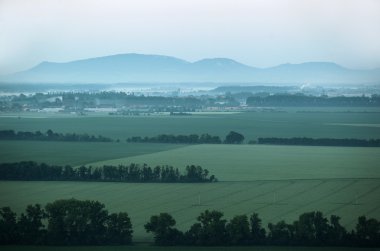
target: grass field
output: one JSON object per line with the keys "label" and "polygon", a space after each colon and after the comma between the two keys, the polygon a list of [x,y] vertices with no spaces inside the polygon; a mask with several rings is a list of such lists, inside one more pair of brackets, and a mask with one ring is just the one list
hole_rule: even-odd
{"label": "grass field", "polygon": [[[173,134],[209,133],[223,137],[230,131],[234,130],[244,134],[247,140],[254,139],[258,137],[319,137],[342,138],[380,138],[380,116],[376,113],[350,112],[315,112],[299,113],[292,110],[288,112],[254,112],[231,114],[180,116],[143,116],[129,117],[107,116],[83,116],[85,117],[63,115],[60,117],[56,115],[43,117],[39,114],[33,117],[0,117],[0,130],[9,129],[25,131],[34,131],[38,130],[45,131],[49,129],[59,132],[67,132],[86,133],[104,136],[122,140],[132,136],[153,136],[164,133]],[[363,126],[347,126],[347,125],[361,124]]]}
{"label": "grass field", "polygon": [[[0,182],[0,206],[10,206],[19,213],[24,210],[27,204],[52,202],[57,199],[70,198],[99,200],[112,212],[125,211],[130,214],[134,228],[135,241],[152,241],[152,236],[144,231],[143,226],[151,215],[167,211],[174,216],[180,229],[186,229],[194,222],[197,215],[205,209],[215,209],[223,211],[228,219],[237,214],[250,214],[257,211],[265,223],[284,219],[292,222],[301,212],[320,210],[329,215],[336,214],[342,217],[342,223],[349,228],[353,227],[358,216],[363,215],[380,219],[380,148],[241,145],[198,145],[58,142],[18,141],[0,141],[0,162],[11,162],[23,160],[31,160],[53,164],[92,165],[129,163],[168,164],[181,168],[188,164],[198,164],[207,169],[221,181],[210,184],[161,184],[78,182]],[[161,116],[131,117],[95,116],[82,117],[66,116],[6,117],[0,117],[0,130],[7,129],[30,131],[53,129],[58,132],[69,132],[86,133],[122,139],[132,136],[152,136],[163,133],[179,134],[208,133],[224,137],[231,130],[242,132],[248,140],[258,137],[291,137],[380,138],[380,117],[375,113],[351,112],[320,112],[297,113],[294,109],[287,112],[258,112],[231,114],[210,114],[179,117]],[[160,249],[147,246],[127,247],[132,250],[153,250]],[[283,248],[254,248],[248,250],[296,250]],[[124,250],[124,247],[107,247],[108,250]],[[6,247],[10,250],[26,250],[21,247]],[[199,250],[224,250],[219,248],[196,249]],[[297,250],[322,250],[308,248]],[[232,250],[246,250],[244,247]]]}
{"label": "grass field", "polygon": [[73,165],[80,165],[103,160],[152,153],[181,147],[181,145],[171,144],[131,144],[125,143],[79,142],[55,142],[33,141],[16,141],[0,141],[0,162],[15,162],[25,160],[25,161],[30,160],[54,164],[64,165],[68,164]]}
{"label": "grass field", "polygon": [[346,247],[342,248],[336,247],[158,247],[143,245],[138,245],[134,246],[111,246],[101,247],[95,246],[87,247],[89,246],[77,247],[46,247],[40,246],[36,247],[26,246],[3,246],[1,250],[8,251],[35,251],[39,250],[44,251],[66,250],[75,251],[89,251],[87,250],[96,251],[167,251],[194,251],[192,250],[201,251],[246,251],[250,250],[255,251],[316,251],[352,251],[364,251],[369,250],[371,251],[380,250],[376,248],[352,248]]}
{"label": "grass field", "polygon": [[151,165],[164,164],[170,164],[179,167],[183,167],[188,164],[198,164],[206,168],[220,180],[225,181],[237,181],[291,179],[336,178],[380,178],[380,172],[378,163],[380,163],[380,148],[346,147],[282,146],[248,145],[194,145],[175,149],[154,153],[119,159],[114,159],[90,164],[94,165],[128,163],[146,163]]}
{"label": "grass field", "polygon": [[[0,206],[10,206],[17,212],[24,210],[27,204],[37,203],[44,204],[59,198],[70,198],[99,200],[104,203],[111,212],[125,211],[130,214],[134,228],[134,241],[151,241],[151,235],[145,233],[143,226],[148,220],[151,215],[163,212],[168,212],[174,216],[180,229],[187,229],[195,220],[201,211],[208,209],[215,209],[223,211],[228,218],[238,214],[250,214],[257,211],[265,223],[284,219],[292,221],[301,213],[309,211],[320,210],[329,215],[336,214],[342,217],[342,222],[347,228],[352,228],[358,216],[365,215],[378,218],[380,214],[380,179],[316,179],[312,180],[253,181],[249,182],[221,182],[209,184],[139,184],[117,183],[81,182],[0,182]],[[199,196],[201,196],[201,204],[199,205]]]}
{"label": "grass field", "polygon": [[0,141],[0,162],[14,162],[24,160],[30,160],[63,165],[68,164],[76,166],[85,164],[97,166],[110,163],[114,165],[136,163],[141,164],[146,163],[152,165],[164,165],[169,164],[182,169],[189,164],[196,164],[206,168],[221,181],[240,181],[263,180],[294,179],[357,178],[380,178],[380,171],[378,167],[380,160],[380,148],[350,147],[283,146],[247,145],[192,145],[125,143],[99,143],[65,142],[15,141]]}

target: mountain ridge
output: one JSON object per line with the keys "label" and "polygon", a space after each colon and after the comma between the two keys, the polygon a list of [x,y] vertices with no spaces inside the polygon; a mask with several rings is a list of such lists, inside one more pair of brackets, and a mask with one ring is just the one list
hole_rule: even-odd
{"label": "mountain ridge", "polygon": [[129,53],[104,56],[59,63],[55,62],[44,61],[28,70],[13,74],[2,79],[2,82],[10,82],[73,83],[126,83],[131,82],[138,83],[155,82],[159,83],[202,82],[233,83],[252,83],[256,82],[267,83],[356,83],[380,82],[380,69],[368,70],[356,70],[347,68],[332,62],[308,62],[296,64],[288,63],[266,68],[258,68],[243,64],[230,58],[207,58],[191,62],[175,57],[161,55]]}

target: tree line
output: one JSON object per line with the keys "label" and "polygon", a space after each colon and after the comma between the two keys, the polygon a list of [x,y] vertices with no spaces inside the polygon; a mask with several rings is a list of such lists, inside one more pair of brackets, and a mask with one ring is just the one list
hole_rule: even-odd
{"label": "tree line", "polygon": [[316,96],[306,95],[298,93],[299,94],[279,94],[260,96],[259,95],[255,96],[248,97],[246,100],[246,104],[250,106],[297,106],[320,107],[336,106],[339,107],[376,107],[380,106],[380,95],[372,95],[371,97],[361,96],[357,96],[351,97],[345,96],[329,97],[325,95],[323,96]]}
{"label": "tree line", "polygon": [[[206,210],[197,217],[197,221],[187,231],[183,232],[175,228],[176,221],[170,214],[166,213],[151,216],[149,221],[144,226],[147,232],[154,233],[154,244],[164,246],[176,245],[199,246],[258,245],[321,246],[351,246],[374,247],[380,246],[380,221],[362,216],[358,218],[355,229],[348,231],[341,225],[339,216],[331,215],[328,220],[321,212],[309,212],[301,214],[291,225],[282,220],[276,223],[269,223],[266,229],[257,213],[250,215],[238,215],[228,221],[223,218],[223,213],[219,211],[212,211]],[[109,214],[104,205],[98,201],[67,199],[48,203],[43,209],[40,204],[28,205],[25,211],[19,217],[8,207],[0,207],[0,244],[5,245],[13,244],[40,245],[125,245],[132,244],[132,235],[133,231],[130,217],[124,212]]]}
{"label": "tree line", "polygon": [[123,212],[117,213],[110,213],[105,209],[105,205],[97,201],[69,199],[67,200],[58,200],[47,204],[43,209],[40,204],[28,205],[25,211],[19,217],[8,207],[4,207],[0,209],[0,244],[4,245],[15,244],[40,245],[126,245],[131,244],[133,231],[131,221],[127,213]]}
{"label": "tree line", "polygon": [[317,246],[364,246],[371,247],[380,246],[380,222],[372,218],[368,219],[364,216],[359,217],[354,230],[348,232],[340,223],[340,217],[332,214],[328,220],[321,212],[309,212],[301,214],[291,225],[282,220],[276,223],[269,223],[266,230],[262,225],[262,221],[255,212],[248,219],[247,215],[239,215],[234,217],[229,221],[223,218],[223,213],[219,211],[212,211],[206,210],[197,217],[197,222],[190,227],[187,231],[183,232],[175,228],[176,221],[169,213],[162,213],[151,217],[149,222],[144,225],[147,232],[152,232],[154,236],[154,241],[156,245],[218,246],[237,245],[264,245]]}
{"label": "tree line", "polygon": [[244,136],[239,133],[231,130],[222,142],[221,138],[218,136],[214,136],[207,134],[196,135],[198,134],[183,135],[161,134],[157,136],[151,137],[146,137],[136,136],[128,138],[126,142],[143,143],[163,143],[186,144],[223,144],[221,143],[228,144],[241,144],[244,140]]}
{"label": "tree line", "polygon": [[[162,134],[151,137],[146,137],[136,136],[128,138],[126,141],[130,143],[161,143],[184,144],[239,144],[243,143],[245,138],[243,134],[234,131],[230,131],[223,140],[218,136],[214,136],[207,133],[199,135],[198,134],[182,135]],[[266,137],[267,138],[260,137],[256,140],[252,140],[247,143],[252,144],[262,144],[285,145],[321,146],[339,146],[362,147],[380,147],[380,139],[353,139],[319,138],[297,137],[288,138]],[[85,134],[67,133],[56,133],[49,129],[46,133],[42,133],[39,131],[34,132],[7,130],[0,130],[0,140],[30,140],[53,141],[96,142],[113,142],[113,139],[105,137],[99,135],[97,136]]]}
{"label": "tree line", "polygon": [[50,129],[43,133],[40,131],[32,132],[24,131],[20,131],[16,132],[13,130],[0,130],[0,140],[29,140],[52,141],[68,141],[89,142],[110,142],[114,141],[110,138],[104,137],[100,135],[96,136],[92,135],[88,135],[87,133],[82,134],[70,133],[58,133],[53,131]]}
{"label": "tree line", "polygon": [[0,163],[0,180],[11,180],[58,181],[100,181],[123,182],[162,182],[169,183],[214,182],[218,181],[214,175],[210,175],[208,170],[196,165],[188,165],[182,174],[179,169],[169,165],[151,167],[146,164],[140,165],[136,164],[112,166],[113,165],[104,165],[100,167],[82,166],[75,168],[69,165],[64,166],[52,165],[30,161],[24,161],[13,163]]}
{"label": "tree line", "polygon": [[282,138],[276,138],[258,138],[256,142],[250,142],[253,143],[261,144],[284,145],[290,145],[313,146],[340,146],[361,147],[380,147],[380,139],[368,139],[370,140],[362,139],[346,139],[324,138],[310,138],[304,137]]}

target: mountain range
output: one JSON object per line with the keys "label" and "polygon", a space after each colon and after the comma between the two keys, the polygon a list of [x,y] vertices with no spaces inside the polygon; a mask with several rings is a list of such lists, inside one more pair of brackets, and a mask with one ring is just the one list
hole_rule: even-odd
{"label": "mountain range", "polygon": [[346,68],[331,62],[310,62],[298,64],[285,64],[268,68],[255,68],[227,58],[216,58],[204,59],[194,62],[190,62],[177,58],[168,56],[137,54],[131,53],[92,58],[62,63],[43,62],[28,70],[9,75],[1,78],[1,82],[38,83],[192,83],[248,83],[293,84],[316,83],[320,84],[327,83],[380,83],[380,69],[366,70],[355,70]]}

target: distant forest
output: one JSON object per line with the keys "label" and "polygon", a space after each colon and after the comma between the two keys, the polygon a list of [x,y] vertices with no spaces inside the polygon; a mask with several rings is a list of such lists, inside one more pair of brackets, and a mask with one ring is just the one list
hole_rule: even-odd
{"label": "distant forest", "polygon": [[[282,220],[276,223],[269,223],[267,228],[262,226],[262,221],[256,212],[249,217],[245,215],[237,215],[228,221],[223,218],[223,213],[219,211],[212,211],[206,210],[197,217],[197,221],[187,231],[183,232],[175,228],[176,221],[169,213],[162,213],[152,216],[144,226],[146,231],[154,234],[154,244],[162,246],[180,245],[193,246],[241,246],[256,245],[307,246],[347,246],[376,247],[380,246],[380,222],[376,219],[363,216],[359,217],[354,230],[348,231],[341,225],[339,216],[332,215],[328,219],[320,211],[303,213],[293,223],[289,224]],[[38,204],[28,205],[24,213],[18,216],[8,207],[0,207],[0,245],[16,244],[33,245],[125,245],[132,244],[132,236],[133,230],[130,217],[126,212],[110,213],[105,209],[105,205],[97,201],[67,199],[65,200],[57,200],[42,207]]]}
{"label": "distant forest", "polygon": [[214,175],[209,176],[209,171],[199,166],[191,165],[187,165],[183,174],[178,169],[171,166],[159,166],[151,167],[145,164],[141,165],[136,164],[112,166],[113,165],[103,165],[102,167],[82,166],[75,168],[68,165],[64,166],[49,165],[44,163],[38,163],[31,161],[24,161],[13,163],[0,163],[0,180],[45,181],[97,181],[120,182],[135,182],[180,183],[187,183],[216,182],[217,180]]}
{"label": "distant forest", "polygon": [[259,138],[255,141],[250,142],[250,143],[278,145],[289,145],[312,146],[337,146],[358,147],[380,147],[380,139],[371,139],[367,140],[363,139],[345,139],[323,138],[315,138],[297,137],[292,138]]}
{"label": "distant forest", "polygon": [[241,144],[244,140],[244,136],[239,133],[234,131],[230,131],[223,142],[219,136],[214,136],[207,134],[196,135],[198,134],[185,135],[181,135],[163,134],[157,136],[151,137],[146,137],[136,136],[128,138],[126,142],[145,143],[164,143],[187,144],[222,144],[220,143],[229,144]]}
{"label": "distant forest", "polygon": [[50,141],[70,141],[91,142],[110,142],[114,141],[110,138],[104,137],[99,135],[97,136],[85,134],[68,133],[62,134],[64,133],[56,133],[49,129],[44,133],[38,131],[34,132],[22,131],[15,132],[14,130],[0,130],[0,140],[27,140]]}
{"label": "distant forest", "polygon": [[344,96],[333,97],[323,96],[309,96],[301,94],[275,94],[273,95],[258,95],[252,96],[247,98],[246,104],[250,106],[269,107],[275,106],[276,107],[288,106],[290,107],[294,106],[307,107],[348,107],[380,107],[380,95],[372,95],[371,97],[361,96],[350,97]]}
{"label": "distant forest", "polygon": [[[179,144],[242,144],[245,138],[244,135],[234,131],[230,131],[223,140],[218,136],[211,135],[206,133],[199,135],[198,134],[182,135],[162,134],[152,137],[144,136],[146,137],[137,136],[129,137],[126,141],[130,143],[156,143]],[[248,144],[260,144],[283,145],[317,146],[336,146],[359,147],[380,147],[380,139],[347,139],[325,138],[316,138],[298,137],[288,138],[266,137],[267,138],[259,137],[258,139],[249,141]],[[40,131],[32,132],[20,131],[16,132],[12,130],[0,130],[0,140],[27,140],[50,141],[92,142],[114,142],[114,140],[100,135],[97,136],[85,134],[69,133],[56,133],[49,129],[46,133],[41,133]],[[120,141],[118,138],[116,142]]]}
{"label": "distant forest", "polygon": [[159,134],[161,135],[150,137],[144,136],[146,137],[137,136],[131,137],[126,140],[127,142],[142,143],[168,143],[189,144],[218,144],[222,143],[222,141],[219,136],[213,136],[208,134],[196,135],[198,134],[184,135]]}

